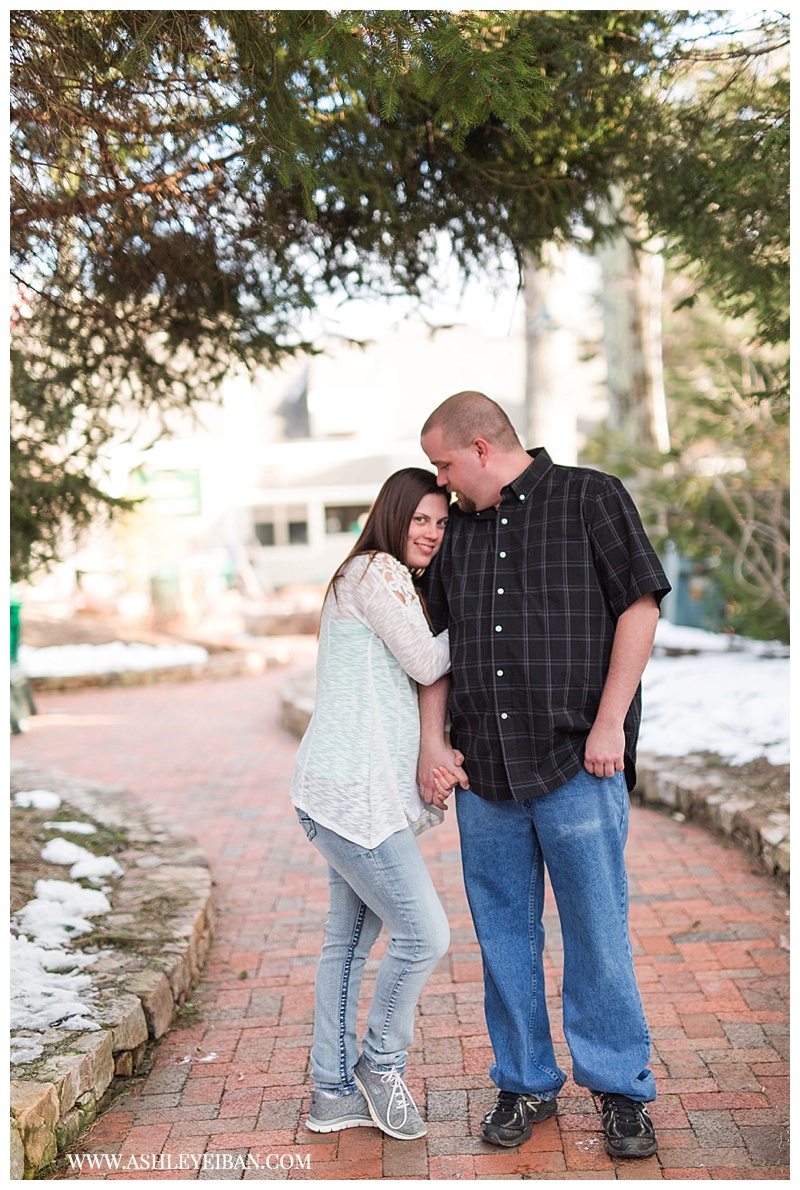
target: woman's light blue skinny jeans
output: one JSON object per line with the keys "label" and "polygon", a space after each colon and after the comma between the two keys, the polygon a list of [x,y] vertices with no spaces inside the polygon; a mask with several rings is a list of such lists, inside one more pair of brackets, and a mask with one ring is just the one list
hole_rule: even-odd
{"label": "woman's light blue skinny jeans", "polygon": [[601,779],[582,771],[564,786],[543,796],[521,801],[488,802],[469,790],[457,791],[456,800],[466,890],[481,949],[484,969],[486,1019],[495,1057],[489,1073],[499,1089],[553,1099],[567,1078],[555,1057],[546,1005],[543,969],[544,929],[542,922],[545,866],[556,898],[564,946],[562,999],[564,1031],[571,1055],[575,1082],[596,1092],[617,1092],[640,1102],[656,1099],[655,1079],[649,1068],[650,1038],[636,981],[628,927],[628,890],[623,851],[627,834],[630,801],[623,774]]}
{"label": "woman's light blue skinny jeans", "polygon": [[358,1090],[352,1073],[359,1056],[356,1032],[359,993],[364,965],[384,923],[391,938],[378,970],[361,1049],[370,1067],[377,1070],[404,1069],[413,1034],[415,1007],[427,980],[449,945],[449,925],[411,828],[396,832],[372,850],[347,840],[298,810],[298,817],[310,840],[328,863],[330,903],[325,939],[317,971],[311,1067],[315,1088],[342,1094]]}

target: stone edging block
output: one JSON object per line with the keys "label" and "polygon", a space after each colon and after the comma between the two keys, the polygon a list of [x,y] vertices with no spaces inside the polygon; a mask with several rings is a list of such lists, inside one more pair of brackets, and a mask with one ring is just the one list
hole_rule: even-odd
{"label": "stone edging block", "polygon": [[207,679],[222,679],[237,676],[260,674],[277,662],[269,655],[256,649],[246,650],[242,649],[223,653],[211,653],[206,661],[142,670],[129,670],[66,676],[34,677],[28,679],[32,689],[43,692],[68,690],[107,686],[132,686],[184,682]]}
{"label": "stone edging block", "polygon": [[126,847],[118,857],[125,871],[111,892],[112,910],[97,920],[91,939],[102,948],[103,955],[89,968],[95,991],[93,1010],[98,1029],[83,1032],[51,1028],[41,1038],[45,1053],[34,1063],[15,1066],[10,1095],[11,1119],[11,1180],[28,1179],[55,1160],[58,1153],[74,1143],[95,1118],[113,1080],[132,1076],[141,1062],[147,1043],[165,1035],[197,979],[207,956],[215,924],[211,877],[205,858],[195,843],[175,827],[166,817],[142,805],[132,794],[118,787],[102,786],[29,766],[12,765],[12,788],[49,788],[98,823],[124,832]]}
{"label": "stone edging block", "polygon": [[787,884],[790,876],[790,834],[788,781],[786,791],[765,793],[748,786],[746,776],[740,776],[731,767],[713,768],[700,757],[674,758],[640,754],[637,762],[638,778],[635,794],[644,805],[660,805],[676,814],[711,827],[751,854],[769,874]]}

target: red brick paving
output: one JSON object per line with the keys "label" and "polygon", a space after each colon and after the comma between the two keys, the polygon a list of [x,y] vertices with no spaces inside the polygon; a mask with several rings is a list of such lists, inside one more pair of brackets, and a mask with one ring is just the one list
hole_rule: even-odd
{"label": "red brick paving", "polygon": [[[179,685],[102,689],[41,695],[30,733],[12,741],[12,758],[126,788],[159,807],[199,840],[213,871],[219,926],[203,976],[192,1000],[200,1015],[177,1025],[157,1046],[152,1071],[120,1097],[78,1145],[78,1153],[119,1155],[125,1165],[116,1171],[85,1170],[84,1179],[209,1180],[533,1179],[537,1180],[788,1179],[788,965],[786,895],[742,853],[701,828],[634,806],[628,848],[633,949],[651,1031],[659,1098],[651,1109],[661,1137],[658,1156],[638,1161],[615,1161],[605,1154],[592,1097],[568,1080],[557,1114],[516,1151],[497,1150],[479,1140],[479,1122],[495,1094],[486,1072],[491,1055],[483,1021],[479,957],[461,882],[455,817],[422,838],[423,850],[450,919],[453,943],[422,995],[408,1081],[429,1119],[428,1137],[416,1142],[397,1142],[369,1128],[316,1136],[303,1127],[310,1089],[308,1074],[314,971],[326,914],[325,868],[297,825],[286,794],[296,741],[277,727],[278,695],[288,671],[274,669],[262,676]],[[552,901],[547,901],[549,1006],[561,1065],[571,1068],[560,1027],[557,968],[561,945]],[[376,964],[371,959],[363,991],[368,995]]]}

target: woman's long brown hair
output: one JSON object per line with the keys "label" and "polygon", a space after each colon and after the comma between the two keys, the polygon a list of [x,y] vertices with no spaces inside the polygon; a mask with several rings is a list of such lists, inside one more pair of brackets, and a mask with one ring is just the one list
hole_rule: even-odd
{"label": "woman's long brown hair", "polygon": [[387,552],[406,566],[406,549],[408,533],[412,518],[421,500],[428,494],[448,495],[436,484],[436,475],[421,468],[409,467],[395,472],[385,481],[368,514],[363,528],[356,542],[331,579],[326,592],[326,599],[331,590],[336,597],[336,585],[348,563],[357,555],[370,554],[370,564],[377,552]]}

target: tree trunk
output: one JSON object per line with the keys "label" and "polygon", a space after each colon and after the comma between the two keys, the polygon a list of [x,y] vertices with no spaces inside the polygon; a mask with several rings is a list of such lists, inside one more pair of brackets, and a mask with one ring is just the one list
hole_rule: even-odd
{"label": "tree trunk", "polygon": [[617,189],[612,198],[608,212],[608,223],[619,226],[614,235],[600,246],[597,253],[601,268],[604,341],[608,373],[609,427],[625,436],[632,444],[666,451],[670,448],[662,370],[661,301],[663,262],[655,244],[646,252],[640,246],[643,235],[621,190]]}
{"label": "tree trunk", "polygon": [[577,462],[577,433],[576,400],[573,372],[576,364],[576,350],[573,333],[558,317],[566,295],[562,252],[555,244],[547,244],[540,262],[526,254],[523,267],[525,307],[526,367],[525,399],[528,447],[545,446],[556,461],[568,465]]}

